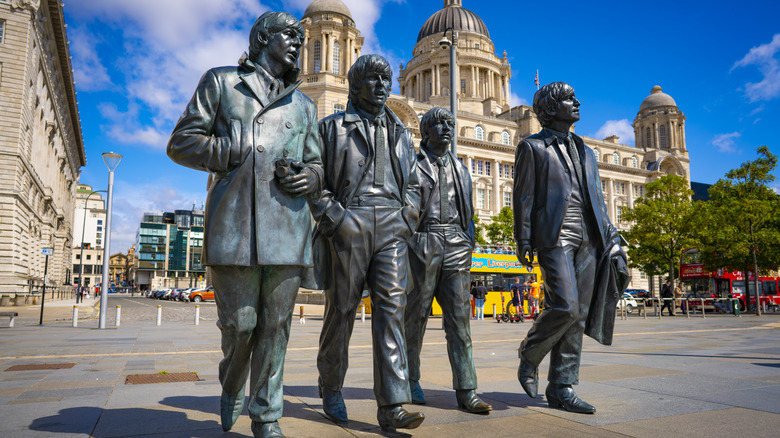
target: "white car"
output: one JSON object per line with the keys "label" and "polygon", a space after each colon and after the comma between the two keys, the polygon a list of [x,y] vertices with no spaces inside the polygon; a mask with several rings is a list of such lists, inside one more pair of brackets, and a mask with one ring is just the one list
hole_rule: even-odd
{"label": "white car", "polygon": [[626,313],[629,314],[633,313],[634,308],[638,308],[638,304],[634,297],[628,293],[624,292],[621,298],[617,304],[618,311],[620,312],[621,306],[625,306]]}

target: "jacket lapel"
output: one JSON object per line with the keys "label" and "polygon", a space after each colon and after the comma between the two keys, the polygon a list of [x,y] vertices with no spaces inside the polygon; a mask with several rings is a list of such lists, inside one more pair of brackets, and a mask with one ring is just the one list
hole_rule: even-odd
{"label": "jacket lapel", "polygon": [[242,81],[249,89],[255,97],[261,104],[263,107],[267,107],[269,103],[266,93],[263,91],[263,87],[259,79],[255,70],[242,70],[239,74],[239,76]]}

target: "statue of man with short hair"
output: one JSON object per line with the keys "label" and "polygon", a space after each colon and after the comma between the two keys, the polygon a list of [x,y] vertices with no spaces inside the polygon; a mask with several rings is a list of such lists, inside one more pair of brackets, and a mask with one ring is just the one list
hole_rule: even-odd
{"label": "statue of man with short hair", "polygon": [[312,210],[317,222],[315,241],[318,251],[317,267],[326,295],[325,313],[318,357],[319,387],[325,414],[336,423],[345,424],[348,420],[345,403],[341,393],[348,364],[348,345],[353,330],[356,310],[366,286],[371,298],[374,363],[374,391],[378,406],[377,419],[383,431],[417,428],[424,419],[423,413],[410,413],[401,405],[410,402],[406,348],[403,323],[407,299],[408,270],[407,241],[416,228],[419,214],[419,186],[415,170],[416,159],[411,133],[385,104],[390,92],[392,72],[388,62],[379,55],[364,55],[357,59],[348,72],[349,101],[345,112],[336,113],[321,120],[319,130],[325,174],[321,197],[312,203]]}
{"label": "statue of man with short hair", "polygon": [[249,54],[242,57],[238,66],[218,67],[206,72],[176,126],[168,144],[168,155],[179,164],[214,173],[206,205],[202,263],[211,268],[224,357],[219,366],[219,379],[223,389],[220,404],[222,428],[226,431],[231,429],[244,407],[246,382],[249,374],[249,409],[254,437],[283,437],[277,421],[283,415],[283,368],[295,299],[305,271],[313,266],[311,238],[313,222],[307,200],[319,196],[322,179],[322,165],[317,126],[317,106],[298,89],[296,64],[305,31],[294,16],[281,12],[267,12],[257,19],[249,35]]}
{"label": "statue of man with short hair", "polygon": [[493,408],[476,396],[477,378],[472,356],[470,325],[470,296],[469,285],[472,249],[475,245],[471,178],[467,169],[448,148],[455,134],[455,121],[450,111],[440,107],[434,107],[423,115],[420,125],[421,136],[420,151],[417,155],[417,173],[420,181],[422,206],[419,225],[409,244],[410,252],[409,256],[414,282],[409,295],[405,321],[412,402],[416,404],[426,404],[420,382],[420,358],[427,321],[435,297],[441,308],[449,358],[458,407],[471,413],[488,414]]}
{"label": "statue of man with short hair", "polygon": [[[580,137],[570,132],[572,125],[579,120],[580,103],[575,97],[574,89],[566,83],[556,82],[544,86],[536,92],[532,106],[543,128],[541,132],[522,140],[516,150],[513,198],[515,238],[517,242],[517,257],[524,264],[531,265],[535,248],[544,281],[545,307],[522,342],[519,350],[520,362],[518,378],[526,393],[533,398],[537,397],[538,381],[538,366],[546,355],[550,353],[549,382],[545,394],[550,407],[581,413],[595,413],[596,408],[580,399],[572,388],[578,381],[583,336],[595,313],[610,312],[613,326],[617,298],[624,288],[627,277],[626,257],[620,246],[619,236],[607,215],[596,158]],[[602,309],[592,307],[592,299],[614,294],[615,300],[601,305]],[[611,327],[606,337],[600,327],[595,327],[597,341],[611,344]],[[620,276],[620,281],[602,281],[603,275]],[[621,284],[607,294],[603,284]],[[609,324],[609,317],[602,320]]]}

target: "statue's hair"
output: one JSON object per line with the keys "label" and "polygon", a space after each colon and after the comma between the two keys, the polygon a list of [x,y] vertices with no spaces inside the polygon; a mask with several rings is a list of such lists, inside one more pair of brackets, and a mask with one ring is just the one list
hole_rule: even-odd
{"label": "statue's hair", "polygon": [[349,97],[351,100],[359,94],[359,82],[371,73],[375,73],[386,74],[390,79],[392,84],[392,70],[387,60],[381,56],[376,54],[361,55],[350,68],[348,73],[349,89]]}
{"label": "statue's hair", "polygon": [[255,22],[249,34],[249,56],[252,60],[256,59],[262,48],[266,46],[270,37],[274,34],[288,28],[292,28],[296,31],[301,42],[303,42],[304,36],[304,30],[298,19],[291,15],[285,12],[266,12],[259,17]]}
{"label": "statue's hair", "polygon": [[420,122],[420,128],[421,138],[420,147],[426,146],[430,136],[428,132],[431,127],[438,122],[446,121],[454,129],[455,121],[453,116],[450,111],[442,107],[434,107],[424,114]]}
{"label": "statue's hair", "polygon": [[553,82],[542,87],[535,93],[533,101],[533,109],[539,122],[543,127],[547,127],[554,118],[558,109],[559,103],[574,94],[574,90],[569,84],[562,82]]}

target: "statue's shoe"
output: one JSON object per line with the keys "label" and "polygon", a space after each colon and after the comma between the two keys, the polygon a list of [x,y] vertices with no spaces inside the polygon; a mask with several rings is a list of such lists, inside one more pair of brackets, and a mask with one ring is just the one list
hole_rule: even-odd
{"label": "statue's shoe", "polygon": [[224,431],[229,431],[235,423],[243,410],[245,398],[245,386],[241,388],[238,394],[230,395],[223,390],[220,400],[220,410],[222,427]]}
{"label": "statue's shoe", "polygon": [[418,381],[410,381],[411,399],[412,403],[422,405],[426,404],[425,396]]}
{"label": "statue's shoe", "polygon": [[519,382],[529,397],[536,398],[538,393],[538,368],[531,365],[526,361],[521,358],[521,361],[517,373]]}
{"label": "statue's shoe", "polygon": [[476,390],[456,390],[456,396],[459,408],[465,410],[470,413],[481,414],[488,414],[492,409],[491,405],[481,400],[476,394]]}
{"label": "statue's shoe", "polygon": [[323,410],[327,417],[337,424],[344,424],[348,423],[348,418],[345,403],[341,391],[333,391],[326,388],[320,387],[320,395],[323,401]]}
{"label": "statue's shoe", "polygon": [[393,405],[378,408],[377,418],[382,431],[389,432],[394,432],[398,429],[412,429],[416,428],[423,422],[425,418],[424,414],[417,412],[409,412],[400,405]]}
{"label": "statue's shoe", "polygon": [[577,395],[570,385],[563,385],[550,383],[545,392],[549,407],[565,410],[569,412],[588,414],[595,414],[596,408],[588,403],[581,400]]}
{"label": "statue's shoe", "polygon": [[286,438],[282,433],[278,422],[273,422],[267,423],[257,422],[253,421],[251,428],[253,434],[255,438]]}

